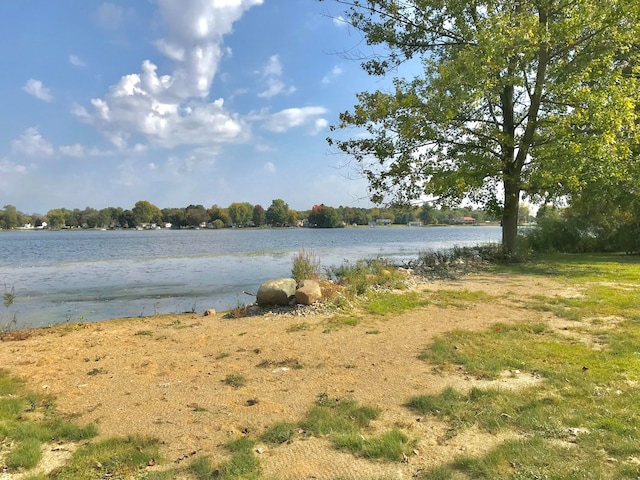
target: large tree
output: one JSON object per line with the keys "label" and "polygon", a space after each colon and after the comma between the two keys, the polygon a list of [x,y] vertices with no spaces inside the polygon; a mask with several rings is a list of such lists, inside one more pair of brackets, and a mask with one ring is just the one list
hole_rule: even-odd
{"label": "large tree", "polygon": [[230,204],[227,210],[232,223],[240,227],[244,226],[248,224],[252,221],[253,213],[253,207],[250,203],[246,202],[235,202]]}
{"label": "large tree", "polygon": [[285,226],[289,222],[290,218],[290,213],[288,205],[284,200],[280,199],[274,199],[271,204],[268,208],[265,213],[265,219],[267,224],[273,226]]}
{"label": "large tree", "polygon": [[380,55],[364,60],[363,67],[370,75],[384,75],[405,62],[408,71],[420,72],[410,79],[395,78],[393,90],[360,93],[354,110],[343,113],[335,129],[354,127],[367,130],[349,139],[337,135],[328,141],[357,160],[357,165],[369,181],[372,199],[380,203],[389,197],[392,202],[406,203],[433,197],[439,204],[456,204],[466,197],[502,214],[504,252],[511,254],[517,251],[518,206],[523,196],[546,200],[574,195],[586,184],[611,177],[629,157],[636,132],[635,106],[640,102],[639,74],[640,2],[636,0],[434,0],[334,0],[346,6],[345,20],[363,34],[367,44],[385,47]]}

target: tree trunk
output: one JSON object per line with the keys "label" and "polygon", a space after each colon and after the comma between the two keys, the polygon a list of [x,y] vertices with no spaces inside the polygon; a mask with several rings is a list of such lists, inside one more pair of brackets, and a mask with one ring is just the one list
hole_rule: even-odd
{"label": "tree trunk", "polygon": [[512,256],[518,253],[517,229],[518,223],[518,214],[520,195],[520,189],[519,182],[505,179],[504,183],[505,195],[504,209],[502,217],[502,247],[504,255]]}

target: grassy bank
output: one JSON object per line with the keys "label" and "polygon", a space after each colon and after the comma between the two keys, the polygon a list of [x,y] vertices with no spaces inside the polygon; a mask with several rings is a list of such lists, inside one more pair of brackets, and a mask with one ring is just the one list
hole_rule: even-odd
{"label": "grassy bank", "polygon": [[[282,336],[292,342],[307,335],[321,335],[328,342],[345,329],[362,329],[363,336],[376,336],[389,327],[402,330],[404,315],[416,311],[453,312],[452,317],[469,315],[475,305],[494,306],[497,318],[501,308],[509,308],[540,320],[512,323],[498,322],[481,331],[450,330],[416,352],[397,350],[396,355],[418,355],[420,363],[445,378],[469,379],[470,389],[451,385],[438,392],[416,391],[395,404],[373,404],[320,392],[302,415],[233,437],[223,445],[224,457],[215,457],[201,451],[179,462],[161,457],[161,440],[136,436],[111,439],[96,437],[100,425],[77,425],[72,419],[57,412],[54,398],[34,393],[8,371],[0,371],[0,465],[6,465],[8,474],[26,473],[23,478],[42,479],[93,478],[201,479],[210,478],[273,479],[263,472],[261,456],[265,448],[275,455],[299,444],[319,439],[340,454],[378,465],[407,465],[407,472],[417,479],[634,478],[640,477],[640,415],[637,407],[640,397],[640,257],[620,255],[552,255],[516,265],[468,265],[442,258],[423,260],[422,267],[432,272],[449,261],[451,277],[481,270],[496,285],[515,275],[531,285],[551,277],[562,286],[563,294],[494,294],[491,289],[475,290],[454,286],[445,289],[417,288],[406,273],[383,262],[346,266],[332,273],[342,288],[335,290],[327,301],[336,309],[322,322],[303,321],[282,329]],[[401,421],[380,427],[387,413],[400,410],[409,418],[434,421],[443,428],[438,444],[444,446],[471,431],[506,439],[478,456],[458,452],[446,461],[410,470],[413,457],[426,448],[418,434]],[[51,451],[54,444],[74,453],[51,472],[37,473],[43,451]],[[303,373],[314,366],[294,359],[256,363],[255,368],[290,369]],[[232,392],[252,383],[252,371],[238,371],[220,381]],[[492,380],[528,378],[531,382],[509,388],[496,388]],[[136,330],[135,338],[154,342],[154,331]],[[189,406],[195,413],[207,414],[205,404]],[[217,354],[216,361],[231,361],[233,354]],[[0,347],[10,349],[18,340],[6,339]],[[361,480],[384,480],[394,476],[368,477]]]}

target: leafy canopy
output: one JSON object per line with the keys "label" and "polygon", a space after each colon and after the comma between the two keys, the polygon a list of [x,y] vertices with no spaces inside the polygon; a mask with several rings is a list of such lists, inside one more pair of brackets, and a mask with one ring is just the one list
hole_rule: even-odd
{"label": "leafy canopy", "polygon": [[508,250],[513,250],[521,192],[540,201],[577,193],[588,182],[606,182],[620,174],[636,140],[637,107],[639,100],[640,1],[634,0],[474,0],[335,0],[346,6],[346,20],[363,34],[367,44],[385,46],[385,54],[363,61],[363,68],[372,75],[384,75],[405,62],[420,68],[415,78],[395,78],[392,91],[361,92],[354,110],[342,113],[336,129],[356,128],[358,135],[345,139],[337,135],[328,141],[354,158],[369,181],[372,200],[409,203],[432,195],[440,204],[454,204],[466,198],[502,213]]}

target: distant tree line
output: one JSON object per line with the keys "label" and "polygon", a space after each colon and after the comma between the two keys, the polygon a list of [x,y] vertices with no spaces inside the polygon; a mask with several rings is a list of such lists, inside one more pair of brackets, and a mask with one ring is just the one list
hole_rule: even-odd
{"label": "distant tree line", "polygon": [[55,208],[44,214],[28,214],[18,211],[14,205],[6,205],[0,212],[0,229],[17,229],[29,224],[33,228],[40,228],[44,225],[51,229],[74,228],[133,228],[152,225],[161,227],[182,228],[206,227],[210,228],[247,227],[282,227],[304,225],[320,228],[333,228],[348,225],[366,225],[372,222],[384,220],[392,224],[407,224],[411,222],[420,222],[425,225],[450,224],[460,223],[461,218],[472,217],[478,224],[497,219],[485,211],[471,208],[436,208],[428,203],[412,208],[365,208],[317,205],[306,211],[295,211],[282,199],[274,199],[268,208],[246,202],[235,202],[224,208],[214,204],[209,209],[200,204],[161,209],[147,200],[139,200],[130,210],[119,207],[108,207],[98,210],[89,206],[82,210],[78,209]]}

